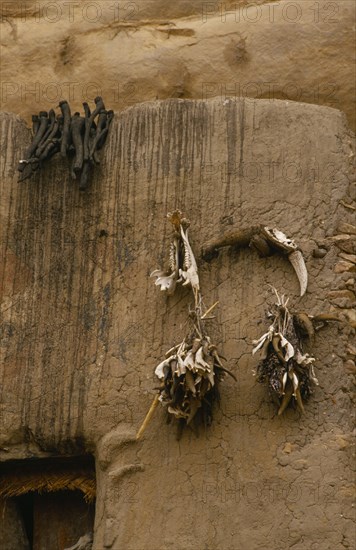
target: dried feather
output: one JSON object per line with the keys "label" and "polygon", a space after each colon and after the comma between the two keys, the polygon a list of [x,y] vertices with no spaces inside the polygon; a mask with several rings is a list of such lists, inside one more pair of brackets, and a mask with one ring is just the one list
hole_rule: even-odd
{"label": "dried feather", "polygon": [[270,343],[268,339],[266,339],[263,344],[259,351],[260,351],[260,360],[262,361],[266,359],[267,358],[269,345]]}
{"label": "dried feather", "polygon": [[168,411],[171,415],[172,414],[177,418],[188,418],[189,416],[189,414],[188,413],[183,411],[182,409],[173,407],[172,406],[168,406]]}

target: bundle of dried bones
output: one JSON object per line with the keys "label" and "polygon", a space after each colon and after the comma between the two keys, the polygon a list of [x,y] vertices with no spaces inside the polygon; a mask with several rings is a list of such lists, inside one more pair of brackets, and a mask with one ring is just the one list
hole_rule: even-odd
{"label": "bundle of dried bones", "polygon": [[19,182],[26,180],[41,167],[44,162],[59,152],[64,159],[67,155],[73,157],[71,172],[72,177],[80,180],[79,188],[83,191],[87,187],[91,170],[94,164],[99,164],[97,153],[104,145],[113,116],[113,111],[106,111],[104,103],[101,97],[95,98],[96,109],[91,113],[88,103],[83,103],[85,114],[83,118],[78,111],[72,116],[68,101],[60,101],[59,106],[62,114],[58,116],[52,108],[47,114],[45,110],[32,117],[33,125],[33,141],[25,153],[24,158],[19,162],[18,169],[20,173]]}
{"label": "bundle of dried bones", "polygon": [[214,401],[219,400],[219,384],[223,379],[226,372],[235,378],[233,374],[224,367],[216,347],[211,342],[203,327],[203,316],[194,311],[194,327],[192,333],[167,353],[168,357],[156,367],[155,373],[162,383],[159,389],[159,400],[162,404],[167,406],[168,413],[179,419],[183,420],[185,424],[190,425],[193,420],[197,418],[202,419],[205,425],[210,425],[212,420],[212,409]]}
{"label": "bundle of dried bones", "polygon": [[191,332],[185,337],[181,343],[173,347],[166,354],[166,358],[155,368],[155,373],[161,382],[159,392],[137,436],[139,438],[146,426],[158,402],[166,406],[168,413],[179,420],[181,425],[190,425],[194,419],[197,423],[201,420],[207,425],[211,424],[213,402],[219,399],[219,383],[224,377],[226,372],[236,380],[235,376],[222,365],[222,359],[207,333],[205,327],[205,321],[213,317],[208,317],[217,302],[202,315],[202,298],[196,261],[188,239],[188,232],[189,222],[178,210],[167,215],[174,228],[174,234],[170,249],[170,263],[168,271],[156,270],[150,275],[156,277],[156,284],[170,296],[174,293],[177,283],[190,286],[194,296],[194,310],[190,312]]}
{"label": "bundle of dried bones", "polygon": [[260,361],[257,367],[257,381],[267,383],[272,396],[279,406],[278,415],[282,413],[293,400],[301,412],[305,412],[303,402],[312,394],[312,384],[319,385],[314,370],[314,364],[315,358],[304,352],[303,347],[303,340],[313,340],[315,332],[314,324],[332,320],[339,321],[341,320],[333,315],[324,314],[317,316],[308,315],[304,313],[291,313],[287,307],[289,299],[279,295],[277,291],[273,289],[278,299],[268,316],[272,321],[267,332],[253,342],[255,346],[252,353],[260,352]]}
{"label": "bundle of dried bones", "polygon": [[156,270],[151,273],[150,277],[156,277],[155,284],[169,295],[173,295],[175,291],[177,283],[181,282],[185,286],[189,285],[192,289],[194,296],[196,308],[199,301],[200,288],[198,271],[196,261],[188,239],[188,230],[190,223],[187,219],[183,217],[181,211],[177,210],[166,215],[174,228],[174,232],[173,239],[170,245],[169,258],[169,266],[168,270]]}

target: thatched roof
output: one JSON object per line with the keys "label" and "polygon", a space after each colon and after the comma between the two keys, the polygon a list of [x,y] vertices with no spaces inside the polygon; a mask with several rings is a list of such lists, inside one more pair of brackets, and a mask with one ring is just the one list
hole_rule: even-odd
{"label": "thatched roof", "polygon": [[92,460],[54,459],[39,459],[41,460],[19,461],[12,461],[2,465],[2,471],[0,475],[0,497],[6,498],[19,496],[29,492],[52,492],[64,490],[80,490],[83,494],[86,501],[90,502],[94,500],[96,495],[96,489],[95,472]]}

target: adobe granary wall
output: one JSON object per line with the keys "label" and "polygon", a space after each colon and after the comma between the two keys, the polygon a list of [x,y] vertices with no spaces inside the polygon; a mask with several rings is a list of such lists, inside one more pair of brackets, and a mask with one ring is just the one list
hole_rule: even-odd
{"label": "adobe granary wall", "polygon": [[[0,456],[2,461],[93,454],[96,462],[95,550],[238,549],[276,549],[293,545],[294,549],[332,550],[353,547],[352,400],[352,377],[355,373],[354,318],[355,231],[352,135],[341,112],[325,107],[269,100],[197,101],[175,99],[136,105],[114,118],[101,163],[88,190],[81,193],[70,178],[66,160],[55,157],[31,180],[18,185],[16,167],[31,137],[24,121],[12,113],[1,114],[1,343],[1,393]],[[166,262],[171,231],[165,214],[177,207],[191,219],[191,243],[197,259],[204,299],[208,306],[220,300],[209,329],[238,381],[227,378],[221,386],[221,403],[209,428],[200,427],[199,437],[187,428],[177,442],[174,424],[166,424],[163,410],[159,407],[140,442],[134,437],[151,403],[157,383],[152,371],[168,349],[184,337],[191,295],[183,286],[169,299],[155,287],[149,273]],[[267,327],[265,315],[272,298],[268,284],[291,297],[291,307],[313,314],[332,311],[345,322],[331,323],[318,332],[311,350],[316,359],[316,372],[319,382],[302,415],[292,407],[279,417],[265,386],[256,383],[252,373],[258,361],[251,353],[252,343]],[[277,255],[262,260],[250,250],[223,250],[213,262],[203,262],[200,251],[205,242],[231,229],[263,223],[283,230],[301,246],[309,274],[308,292],[300,299],[298,282],[290,264]]]}

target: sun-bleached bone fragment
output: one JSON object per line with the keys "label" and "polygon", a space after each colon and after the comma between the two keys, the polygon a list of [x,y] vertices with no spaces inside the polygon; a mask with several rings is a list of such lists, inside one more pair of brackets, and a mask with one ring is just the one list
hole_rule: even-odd
{"label": "sun-bleached bone fragment", "polygon": [[304,295],[306,291],[308,282],[308,275],[307,270],[303,256],[300,250],[295,250],[288,255],[288,258],[291,263],[298,278],[300,286],[300,296]]}
{"label": "sun-bleached bone fragment", "polygon": [[190,284],[193,290],[198,292],[200,288],[198,271],[196,261],[188,239],[188,230],[184,231],[182,227],[180,227],[181,234],[183,242],[184,250],[184,269],[179,269],[179,275],[184,279],[183,286]]}

